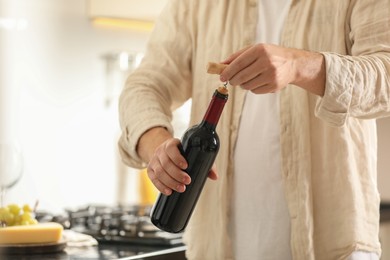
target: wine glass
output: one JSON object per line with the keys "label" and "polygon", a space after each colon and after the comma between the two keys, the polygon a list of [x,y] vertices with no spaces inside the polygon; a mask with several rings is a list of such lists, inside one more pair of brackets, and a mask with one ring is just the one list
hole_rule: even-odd
{"label": "wine glass", "polygon": [[5,191],[11,188],[20,180],[23,172],[23,158],[21,150],[19,145],[15,142],[13,143],[0,143],[0,205],[2,208],[4,201]]}

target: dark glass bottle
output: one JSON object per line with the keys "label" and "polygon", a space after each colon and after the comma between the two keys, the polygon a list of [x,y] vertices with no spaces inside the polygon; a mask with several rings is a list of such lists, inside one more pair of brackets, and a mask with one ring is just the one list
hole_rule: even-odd
{"label": "dark glass bottle", "polygon": [[165,231],[173,233],[177,233],[184,230],[190,218],[209,173],[219,150],[219,138],[216,132],[216,126],[218,122],[224,106],[228,98],[228,93],[226,88],[220,87],[215,92],[210,103],[207,111],[201,123],[190,128],[185,132],[182,138],[180,150],[182,154],[186,159],[188,164],[186,171],[191,178],[191,182],[186,188],[185,192],[181,193],[174,191],[171,195],[167,196],[163,194],[160,194],[151,212],[151,220],[154,225]]}

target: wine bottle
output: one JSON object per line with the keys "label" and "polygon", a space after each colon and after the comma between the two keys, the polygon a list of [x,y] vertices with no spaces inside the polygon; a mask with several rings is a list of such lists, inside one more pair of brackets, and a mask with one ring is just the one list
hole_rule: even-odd
{"label": "wine bottle", "polygon": [[228,98],[228,91],[226,87],[220,87],[215,91],[206,113],[201,123],[190,128],[185,132],[181,140],[181,146],[179,146],[180,151],[186,160],[188,164],[186,171],[191,178],[191,183],[187,186],[185,191],[181,193],[174,191],[168,196],[160,193],[151,211],[151,220],[154,225],[167,232],[176,233],[183,231],[187,225],[207,178],[218,152],[220,144],[218,134],[217,136],[216,127],[225,104]]}

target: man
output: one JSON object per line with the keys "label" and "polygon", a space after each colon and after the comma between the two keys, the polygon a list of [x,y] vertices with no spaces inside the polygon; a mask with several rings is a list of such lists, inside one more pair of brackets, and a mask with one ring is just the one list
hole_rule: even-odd
{"label": "man", "polygon": [[172,191],[183,192],[191,180],[185,172],[186,162],[177,149],[179,140],[172,138],[171,110],[192,97],[191,124],[199,122],[217,84],[215,75],[205,75],[206,61],[221,61],[229,65],[221,74],[220,81],[230,81],[230,97],[218,125],[221,146],[215,168],[210,173],[210,178],[218,180],[206,184],[185,234],[188,259],[378,259],[380,252],[378,237],[379,223],[379,197],[376,184],[376,133],[375,118],[389,115],[390,99],[390,6],[388,0],[288,1],[209,1],[171,0],[163,12],[150,39],[147,52],[139,69],[130,76],[123,91],[120,102],[121,123],[123,134],[120,140],[120,149],[125,162],[132,167],[148,167],[148,175],[159,190],[168,196]]}

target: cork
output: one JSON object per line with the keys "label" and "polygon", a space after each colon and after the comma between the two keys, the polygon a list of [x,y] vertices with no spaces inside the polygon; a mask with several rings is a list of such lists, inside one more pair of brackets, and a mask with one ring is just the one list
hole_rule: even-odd
{"label": "cork", "polygon": [[207,73],[212,74],[216,74],[220,75],[222,72],[228,65],[226,64],[217,63],[213,62],[209,62],[207,65]]}
{"label": "cork", "polygon": [[221,87],[218,87],[217,91],[222,94],[224,95],[228,95],[228,88],[224,86],[219,86]]}

